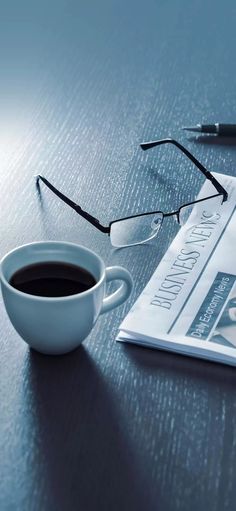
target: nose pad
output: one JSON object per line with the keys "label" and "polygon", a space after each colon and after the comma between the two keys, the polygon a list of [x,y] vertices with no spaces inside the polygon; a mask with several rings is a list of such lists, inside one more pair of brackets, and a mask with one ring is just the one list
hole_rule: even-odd
{"label": "nose pad", "polygon": [[180,224],[180,221],[179,212],[178,210],[174,216],[175,222],[179,224]]}
{"label": "nose pad", "polygon": [[151,225],[151,229],[154,231],[160,230],[159,229],[162,222],[162,218],[159,217],[161,216],[155,216],[152,220]]}

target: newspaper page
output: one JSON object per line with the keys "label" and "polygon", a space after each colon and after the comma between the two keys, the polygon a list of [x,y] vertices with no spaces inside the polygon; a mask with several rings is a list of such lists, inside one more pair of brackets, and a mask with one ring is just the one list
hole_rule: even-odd
{"label": "newspaper page", "polygon": [[[226,363],[236,366],[236,177],[214,174],[228,192],[228,200],[221,205],[216,211],[209,211],[206,201],[200,202],[195,206],[187,222],[180,230],[145,288],[121,324],[117,340],[149,346]],[[206,197],[212,194],[211,184],[206,179],[198,198]]]}

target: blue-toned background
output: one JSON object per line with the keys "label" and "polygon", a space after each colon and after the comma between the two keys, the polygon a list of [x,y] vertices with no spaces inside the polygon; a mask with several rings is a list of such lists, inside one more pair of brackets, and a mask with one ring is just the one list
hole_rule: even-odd
{"label": "blue-toned background", "polygon": [[56,358],[44,357],[30,351],[12,328],[1,301],[0,315],[0,511],[122,510],[175,511],[230,511],[235,509],[236,492],[234,478],[236,468],[235,369],[162,352],[117,344],[115,338],[120,323],[152,274],[178,229],[172,218],[167,219],[157,239],[150,244],[121,251],[112,250],[108,237],[97,231],[44,188],[40,204],[35,188],[34,175],[41,172],[60,189],[105,223],[120,216],[159,208],[167,211],[194,197],[199,184],[198,172],[173,148],[160,148],[144,154],[139,147],[139,142],[171,135],[183,143],[211,170],[236,175],[236,140],[189,137],[179,129],[184,125],[202,122],[236,122],[235,81],[235,30],[236,6],[234,1],[187,0],[107,1],[13,1],[0,4],[0,246],[1,256],[16,245],[42,239],[60,239],[81,243],[97,251],[108,265],[121,264],[134,275],[134,292],[126,304],[101,318],[82,348],[66,357]]}

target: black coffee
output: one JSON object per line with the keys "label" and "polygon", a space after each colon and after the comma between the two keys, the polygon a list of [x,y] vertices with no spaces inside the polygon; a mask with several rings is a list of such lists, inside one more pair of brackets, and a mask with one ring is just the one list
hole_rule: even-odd
{"label": "black coffee", "polygon": [[86,291],[95,285],[96,281],[92,274],[83,268],[79,266],[67,263],[59,262],[41,262],[26,266],[14,273],[10,280],[10,284],[17,290],[33,295],[49,297],[60,297],[72,295]]}

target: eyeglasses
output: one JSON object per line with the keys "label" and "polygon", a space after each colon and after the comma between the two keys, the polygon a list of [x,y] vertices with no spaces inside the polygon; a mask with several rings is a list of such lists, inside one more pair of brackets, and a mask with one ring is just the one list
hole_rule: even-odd
{"label": "eyeglasses", "polygon": [[118,219],[110,222],[108,226],[102,225],[99,220],[81,208],[81,206],[71,200],[57,189],[44,177],[40,175],[36,175],[36,183],[39,191],[39,182],[40,180],[55,194],[65,203],[68,205],[91,224],[100,231],[110,236],[111,244],[115,247],[126,247],[144,243],[156,237],[159,231],[165,217],[175,216],[179,225],[184,225],[190,216],[194,217],[194,206],[199,203],[204,203],[204,207],[207,207],[208,215],[211,216],[215,214],[222,203],[226,201],[228,197],[228,193],[211,173],[183,146],[174,139],[168,138],[166,139],[139,144],[144,151],[164,144],[172,144],[182,151],[196,166],[207,179],[210,181],[218,193],[205,198],[181,205],[178,210],[169,212],[155,211],[139,214]]}

